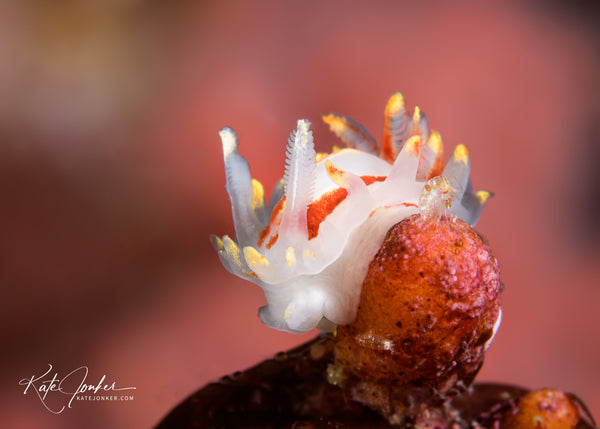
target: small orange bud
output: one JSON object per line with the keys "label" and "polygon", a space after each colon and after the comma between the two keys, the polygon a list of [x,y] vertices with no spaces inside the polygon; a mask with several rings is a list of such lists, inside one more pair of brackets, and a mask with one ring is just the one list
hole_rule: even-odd
{"label": "small orange bud", "polygon": [[559,390],[547,389],[543,389],[530,392],[521,397],[517,404],[517,408],[508,412],[502,422],[501,429],[572,429],[576,427],[580,419],[579,409],[567,394]]}

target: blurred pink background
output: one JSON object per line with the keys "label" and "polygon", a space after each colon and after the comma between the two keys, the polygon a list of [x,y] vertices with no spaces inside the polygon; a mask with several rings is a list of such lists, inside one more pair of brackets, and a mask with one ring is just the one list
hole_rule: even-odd
{"label": "blurred pink background", "polygon": [[[478,225],[499,258],[505,285],[503,323],[478,379],[518,384],[529,388],[554,387],[578,393],[600,419],[600,271],[599,176],[597,165],[600,154],[600,43],[594,2],[576,2],[569,8],[558,2],[405,2],[279,1],[165,2],[137,0],[37,1],[0,2],[0,280],[2,284],[0,416],[6,428],[150,427],[186,396],[222,375],[245,368],[312,337],[280,333],[262,326],[256,314],[264,299],[259,287],[231,276],[221,265],[209,242],[209,234],[233,234],[218,131],[225,126],[234,126],[253,172],[269,193],[283,172],[286,140],[298,117],[312,120],[318,150],[328,151],[336,139],[320,121],[320,115],[332,111],[355,118],[379,140],[385,103],[392,92],[402,91],[410,108],[418,104],[444,139],[447,154],[460,142],[470,148],[474,186],[495,192]],[[48,412],[33,394],[24,395],[19,380],[43,373],[51,363],[60,376],[82,365],[90,367],[88,382],[95,384],[103,374],[120,386],[136,386],[133,402],[78,402],[58,416]]]}

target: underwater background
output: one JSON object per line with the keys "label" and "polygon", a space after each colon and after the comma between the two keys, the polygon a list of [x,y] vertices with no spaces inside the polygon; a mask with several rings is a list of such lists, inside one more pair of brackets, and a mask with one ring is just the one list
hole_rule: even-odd
{"label": "underwater background", "polygon": [[[380,140],[385,102],[395,91],[402,91],[411,110],[418,104],[449,150],[461,142],[469,146],[473,187],[494,192],[476,227],[489,241],[500,263],[503,284],[503,322],[477,380],[518,384],[530,388],[553,387],[577,393],[600,419],[600,222],[600,177],[597,165],[600,158],[600,9],[595,2],[523,1],[356,2],[202,1],[163,2],[146,0],[76,1],[3,1],[0,6],[0,276],[3,293],[0,330],[3,347],[0,369],[0,418],[8,428],[147,427],[157,423],[173,406],[204,384],[251,365],[313,337],[315,332],[299,336],[270,330],[259,322],[257,309],[266,302],[259,287],[232,276],[221,265],[207,237],[211,234],[233,234],[218,132],[226,125],[237,130],[241,151],[269,194],[283,172],[286,142],[299,117],[312,121],[317,150],[329,151],[338,141],[319,117],[331,111],[354,118]],[[89,382],[96,383],[104,374],[120,386],[136,386],[133,402],[76,402],[59,415],[50,414],[33,394],[24,395],[18,380],[43,373],[50,363],[60,375],[82,366],[90,367]]]}

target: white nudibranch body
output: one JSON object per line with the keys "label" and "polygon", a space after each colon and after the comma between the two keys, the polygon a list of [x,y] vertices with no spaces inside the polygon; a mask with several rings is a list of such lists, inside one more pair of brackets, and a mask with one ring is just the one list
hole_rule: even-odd
{"label": "white nudibranch body", "polygon": [[361,287],[371,260],[379,248],[388,230],[403,219],[418,212],[436,218],[439,214],[441,205],[472,226],[477,220],[490,193],[483,191],[474,192],[469,179],[470,166],[466,147],[459,144],[444,169],[442,164],[443,147],[440,135],[434,131],[429,133],[425,117],[416,106],[413,116],[407,112],[402,94],[396,93],[389,100],[385,110],[384,134],[380,148],[362,127],[350,119],[333,114],[322,117],[334,132],[348,147],[329,154],[316,154],[308,120],[299,120],[288,141],[285,173],[266,205],[262,185],[251,177],[248,162],[239,154],[237,137],[232,129],[226,128],[221,131],[228,194],[231,201],[236,236],[235,241],[227,236],[211,238],[223,264],[231,273],[257,283],[264,291],[268,304],[259,310],[260,319],[270,327],[295,333],[304,332],[316,327],[322,330],[333,330],[337,324],[348,324],[354,320],[360,299]]}

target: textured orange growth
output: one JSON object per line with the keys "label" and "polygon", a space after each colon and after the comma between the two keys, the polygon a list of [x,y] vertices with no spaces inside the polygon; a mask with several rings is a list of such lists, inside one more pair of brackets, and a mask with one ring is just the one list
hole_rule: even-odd
{"label": "textured orange growth", "polygon": [[563,392],[558,390],[548,389],[537,390],[526,394],[518,401],[516,409],[508,412],[502,422],[501,429],[567,429],[576,428],[580,418],[579,407]]}
{"label": "textured orange growth", "polygon": [[491,337],[500,309],[498,300],[501,288],[497,261],[486,243],[469,225],[458,219],[444,217],[438,222],[427,222],[418,214],[399,222],[389,231],[380,249],[371,262],[362,290],[361,299],[356,319],[352,324],[338,327],[338,342],[335,348],[336,363],[355,376],[373,386],[387,386],[391,389],[431,388],[443,395],[459,383],[469,385],[482,364],[485,344]]}

